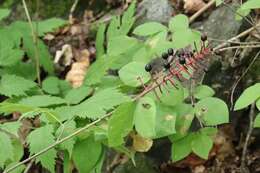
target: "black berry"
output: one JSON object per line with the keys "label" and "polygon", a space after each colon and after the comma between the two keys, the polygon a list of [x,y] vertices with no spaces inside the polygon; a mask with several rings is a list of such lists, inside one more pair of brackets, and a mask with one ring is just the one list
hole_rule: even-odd
{"label": "black berry", "polygon": [[201,39],[203,42],[207,41],[207,35],[205,34],[204,33],[201,37]]}
{"label": "black berry", "polygon": [[168,54],[171,55],[175,54],[174,53],[174,50],[171,48],[168,49]]}
{"label": "black berry", "polygon": [[147,64],[145,67],[145,69],[148,73],[149,72],[153,69],[152,68],[151,64]]}
{"label": "black berry", "polygon": [[180,57],[179,59],[179,63],[182,65],[184,65],[186,63],[186,59],[184,57]]}
{"label": "black berry", "polygon": [[164,64],[164,68],[167,69],[169,69],[171,66],[169,62],[165,62]]}
{"label": "black berry", "polygon": [[166,60],[169,56],[167,53],[163,53],[162,56],[162,58]]}

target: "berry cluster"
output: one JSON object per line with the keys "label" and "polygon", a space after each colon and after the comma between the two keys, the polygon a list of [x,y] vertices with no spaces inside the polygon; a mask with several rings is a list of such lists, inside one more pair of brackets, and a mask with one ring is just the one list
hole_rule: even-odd
{"label": "berry cluster", "polygon": [[[183,75],[183,73],[185,73],[192,77],[194,71],[200,70],[207,71],[207,66],[203,61],[208,55],[212,53],[212,49],[211,49],[207,46],[206,45],[207,37],[208,36],[204,35],[201,38],[201,49],[199,50],[198,51],[195,44],[195,50],[187,49],[182,49],[176,50],[172,48],[168,49],[168,51],[162,54],[161,57],[164,61],[163,66],[163,72],[162,81],[160,82],[152,76],[153,82],[154,82],[161,92],[162,92],[161,85],[166,85],[169,81],[173,87],[178,88],[176,83],[175,80],[179,80],[181,82],[185,79]],[[145,66],[145,70],[151,74],[152,75],[152,73],[153,67],[151,63],[149,63]],[[149,89],[149,87],[145,87],[145,89]]]}

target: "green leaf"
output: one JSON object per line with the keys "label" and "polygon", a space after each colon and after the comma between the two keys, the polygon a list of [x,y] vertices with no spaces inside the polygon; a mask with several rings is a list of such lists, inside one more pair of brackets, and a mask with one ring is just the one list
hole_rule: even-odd
{"label": "green leaf", "polygon": [[234,109],[235,111],[238,110],[245,108],[251,104],[255,101],[260,97],[260,83],[257,83],[249,87],[245,90],[243,92],[236,102],[235,105]]}
{"label": "green leaf", "polygon": [[[40,151],[51,145],[55,142],[53,134],[52,134],[54,129],[53,128],[51,125],[45,125],[45,126],[38,128],[30,133],[28,137],[27,136],[27,141],[29,144],[30,155],[32,155],[39,152]],[[50,149],[50,150],[43,154],[37,157],[36,162],[40,162],[44,168],[48,169],[50,172],[54,173],[55,171],[55,163],[56,153],[57,153],[55,149]]]}
{"label": "green leaf", "polygon": [[[132,37],[124,36],[117,36],[115,37],[111,37],[113,38],[109,39],[108,44],[107,52],[109,55],[110,56],[117,56],[124,53],[137,44],[138,44],[138,40]],[[118,46],[119,45],[121,46]]]}
{"label": "green leaf", "polygon": [[254,127],[256,128],[260,128],[260,113],[258,113],[254,121]]}
{"label": "green leaf", "polygon": [[190,128],[194,118],[194,113],[192,112],[193,110],[192,106],[189,104],[180,104],[173,107],[176,109],[174,109],[177,113],[178,115],[176,121],[176,131],[182,135],[188,134],[187,133]]}
{"label": "green leaf", "polygon": [[14,155],[14,151],[10,137],[6,134],[0,131],[0,144],[1,148],[0,153],[0,168],[4,168],[2,167],[4,166],[6,161],[11,160],[13,160]]}
{"label": "green leaf", "polygon": [[86,139],[85,140],[79,141],[75,144],[75,146],[73,150],[73,155],[72,157],[75,165],[79,172],[80,173],[88,173],[93,169],[94,169],[96,165],[97,165],[102,153],[102,146],[99,142],[95,142],[93,138],[94,137],[90,137]]}
{"label": "green leaf", "polygon": [[128,8],[124,13],[122,17],[122,21],[121,19],[122,22],[120,30],[121,30],[121,33],[125,35],[128,34],[128,33],[132,27],[135,21],[134,12],[135,14],[136,4],[136,0],[133,0],[131,4]]}
{"label": "green leaf", "polygon": [[146,23],[138,26],[134,29],[133,33],[140,36],[148,36],[153,35],[160,32],[167,32],[167,27],[157,22],[148,22]]}
{"label": "green leaf", "polygon": [[177,15],[174,17],[170,19],[169,24],[169,29],[173,32],[177,31],[186,30],[189,26],[189,21],[188,17],[182,14],[178,14],[180,15]]}
{"label": "green leaf", "polygon": [[57,77],[51,76],[49,77],[47,77],[42,83],[42,89],[47,93],[52,94],[54,95],[59,94],[60,91],[59,86],[59,79]]}
{"label": "green leaf", "polygon": [[173,47],[178,48],[183,48],[189,45],[193,45],[195,41],[197,43],[199,40],[200,42],[200,33],[196,31],[189,29],[179,29],[181,30],[177,30],[173,33],[172,37],[173,41]]}
{"label": "green leaf", "polygon": [[53,74],[54,72],[54,68],[52,60],[52,57],[49,52],[47,47],[42,40],[39,39],[37,40],[38,44],[37,54],[36,55],[35,49],[35,45],[34,45],[32,36],[28,35],[30,36],[23,37],[23,45],[26,52],[29,58],[30,58],[34,61],[36,60],[36,56],[37,58],[38,56],[40,65],[44,68],[44,70],[50,74]]}
{"label": "green leaf", "polygon": [[196,133],[194,139],[193,137],[192,146],[192,151],[197,155],[202,158],[206,160],[208,159],[208,156],[210,151],[213,146],[213,142],[211,138],[202,133]]}
{"label": "green leaf", "polygon": [[113,38],[114,37],[121,35],[120,30],[121,26],[120,28],[120,16],[113,16],[108,26],[107,33],[107,40],[109,40]]}
{"label": "green leaf", "polygon": [[105,41],[105,32],[106,26],[105,24],[101,24],[98,29],[96,37],[96,53],[97,51],[96,56],[98,60],[102,55],[106,54],[105,53],[104,45]]}
{"label": "green leaf", "polygon": [[33,107],[20,104],[15,103],[3,102],[1,103],[0,104],[0,111],[1,113],[5,113],[9,114],[15,112],[25,113],[26,112],[32,111],[36,108]]}
{"label": "green leaf", "polygon": [[156,126],[155,131],[156,129],[156,138],[159,138],[171,135],[172,134],[176,133],[175,127],[176,119],[177,114],[176,113],[172,107],[169,107],[162,104],[157,104],[158,108],[157,109],[156,122]]}
{"label": "green leaf", "polygon": [[18,139],[13,139],[12,142],[14,156],[12,160],[10,161],[13,162],[19,162],[22,157],[23,157],[24,153],[24,148],[22,142],[21,143],[20,139],[16,138]]}
{"label": "green leaf", "polygon": [[243,4],[242,3],[241,9],[245,10],[248,9],[255,9],[260,8],[260,1],[258,0],[248,0],[248,1]]}
{"label": "green leaf", "polygon": [[[76,125],[75,121],[71,120],[72,121],[69,121],[65,123],[64,122],[64,127],[62,126],[60,126],[56,132],[56,136],[60,138],[63,138],[71,134],[75,131],[76,127]],[[75,143],[75,138],[72,138],[60,144],[60,148],[63,150],[67,150],[69,154],[70,157],[72,157],[73,148]]]}
{"label": "green leaf", "polygon": [[143,97],[138,101],[134,115],[134,122],[136,130],[140,135],[146,138],[150,138],[155,136],[156,134],[155,127],[156,129],[156,105],[154,101],[154,100],[149,97]]}
{"label": "green leaf", "polygon": [[14,65],[20,61],[23,57],[24,53],[22,50],[18,49],[13,49],[10,47],[5,49],[0,47],[0,66],[10,66]]}
{"label": "green leaf", "polygon": [[[13,122],[7,122],[3,124],[0,124],[0,128],[1,128],[14,135],[18,137],[18,131],[21,126],[21,122],[17,121]],[[1,107],[0,109],[1,111]]]}
{"label": "green leaf", "polygon": [[204,99],[203,99],[198,102],[195,107],[196,116],[205,123],[205,125],[209,126],[220,125],[218,124],[228,123],[229,121],[229,113],[228,108],[225,102],[217,98],[209,97]]}
{"label": "green leaf", "polygon": [[212,97],[215,93],[213,89],[206,85],[201,85],[197,87],[196,88],[194,94],[195,98],[200,99],[202,99],[208,97]]}
{"label": "green leaf", "polygon": [[63,173],[72,173],[73,168],[73,164],[71,160],[68,152],[66,151],[64,151],[63,154],[64,155],[63,158],[64,156],[63,163]]}
{"label": "green leaf", "polygon": [[119,76],[123,83],[129,86],[138,87],[136,86],[141,86],[143,81],[143,84],[147,83],[150,79],[150,74],[145,71],[145,64],[143,63],[135,62],[131,62],[119,70]]}
{"label": "green leaf", "polygon": [[97,61],[93,63],[88,71],[88,72],[85,77],[84,84],[88,86],[94,85],[100,83],[102,78],[103,78],[109,68],[113,62],[117,57],[109,59],[109,62],[108,60],[106,56],[107,55],[104,55],[97,59]]}
{"label": "green leaf", "polygon": [[66,100],[62,99],[63,98],[47,95],[37,95],[35,96],[27,97],[23,99],[18,103],[21,104],[34,107],[48,107],[48,106],[64,104],[66,103]]}
{"label": "green leaf", "polygon": [[15,96],[22,96],[27,94],[24,92],[28,91],[34,87],[38,86],[32,81],[27,80],[21,77],[15,76],[16,75],[11,75],[5,74],[7,75],[3,75],[0,81],[0,94],[10,97]]}
{"label": "green leaf", "polygon": [[[160,96],[160,100],[166,105],[170,106],[174,106],[178,104],[182,103],[182,102],[184,98],[184,92],[183,87],[180,85],[181,84],[176,82],[175,84],[176,84],[178,88],[176,88],[169,84],[171,88],[168,87],[168,92],[167,89],[164,87],[162,87],[162,95]],[[157,88],[157,92],[159,92],[158,90]]]}
{"label": "green leaf", "polygon": [[260,112],[260,100],[259,98],[256,102],[256,106]]}
{"label": "green leaf", "polygon": [[66,24],[67,23],[66,20],[61,19],[57,18],[52,18],[42,21],[38,22],[38,34],[39,36],[43,36],[46,33],[54,31],[54,29],[58,28]]}
{"label": "green leaf", "polygon": [[216,0],[216,6],[218,6],[222,4],[223,2],[223,0]]}
{"label": "green leaf", "polygon": [[4,18],[8,16],[9,16],[9,15],[11,11],[8,9],[0,9],[0,21]]}
{"label": "green leaf", "polygon": [[67,101],[71,104],[77,104],[81,102],[83,100],[93,92],[93,89],[89,87],[83,86],[79,87],[81,88],[76,88],[71,90],[66,94],[65,99]]}
{"label": "green leaf", "polygon": [[184,158],[189,155],[192,151],[191,144],[193,139],[193,135],[192,133],[179,140],[175,141],[172,143],[171,154],[171,159],[175,162],[176,162],[183,159]]}
{"label": "green leaf", "polygon": [[74,112],[72,112],[80,117],[84,118],[89,117],[87,118],[95,119],[103,116],[106,112],[107,111],[112,109],[116,106],[124,102],[126,102],[130,101],[130,98],[119,92],[117,89],[113,88],[108,88],[98,92],[93,96],[80,104],[76,106],[73,106]]}
{"label": "green leaf", "polygon": [[134,111],[136,106],[135,103],[131,102],[127,102],[122,104],[117,108],[108,122],[108,142],[109,146],[118,146],[124,143],[124,137],[128,135],[129,132],[133,129],[133,125]]}

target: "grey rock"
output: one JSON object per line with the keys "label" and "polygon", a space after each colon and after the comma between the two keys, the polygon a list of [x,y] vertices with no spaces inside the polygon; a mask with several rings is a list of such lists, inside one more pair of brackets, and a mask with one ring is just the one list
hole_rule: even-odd
{"label": "grey rock", "polygon": [[167,0],[143,0],[142,4],[141,2],[140,4],[137,11],[139,12],[138,16],[140,16],[138,20],[138,23],[143,23],[149,21],[154,21],[166,24],[168,24],[168,22],[172,16],[173,12],[173,9],[169,3],[169,1]]}

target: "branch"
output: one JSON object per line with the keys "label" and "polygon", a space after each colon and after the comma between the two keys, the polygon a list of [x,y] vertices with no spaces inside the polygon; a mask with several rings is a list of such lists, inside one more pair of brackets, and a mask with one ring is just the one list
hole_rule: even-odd
{"label": "branch", "polygon": [[202,8],[189,18],[189,23],[191,23],[204,12],[213,5],[214,5],[214,4],[216,0],[212,0],[208,3]]}
{"label": "branch", "polygon": [[[33,26],[33,24],[27,7],[25,0],[22,0],[23,5],[27,18],[29,24],[31,29],[31,33],[32,35],[34,46],[35,60],[36,66],[37,80],[39,85],[41,85],[40,68],[39,58],[38,43],[38,35]],[[38,2],[37,5],[38,7]]]}
{"label": "branch", "polygon": [[245,142],[243,149],[241,160],[241,167],[240,165],[241,172],[247,172],[249,171],[245,171],[248,169],[246,163],[247,148],[249,143],[250,138],[254,127],[254,122],[255,112],[254,114],[255,107],[255,103],[254,103],[252,104],[251,104],[249,116],[249,125],[247,134]]}

